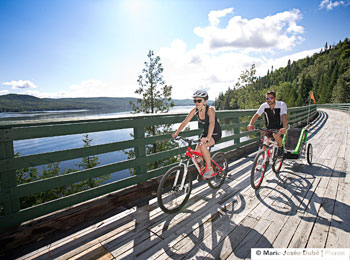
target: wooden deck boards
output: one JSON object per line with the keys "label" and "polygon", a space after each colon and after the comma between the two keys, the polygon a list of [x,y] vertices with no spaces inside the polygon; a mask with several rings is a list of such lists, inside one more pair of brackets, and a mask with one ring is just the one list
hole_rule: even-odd
{"label": "wooden deck boards", "polygon": [[69,236],[21,257],[18,259],[250,259],[250,248],[326,248],[350,248],[350,114],[332,110],[324,110],[310,133],[314,150],[313,165],[309,166],[303,161],[286,161],[278,177],[270,170],[265,177],[263,185],[257,192],[250,187],[250,169],[255,153],[230,163],[230,171],[226,182],[221,189],[214,191],[203,181],[195,184],[189,201],[184,210],[175,215],[167,215],[159,209],[156,199],[152,199],[148,205],[128,210]]}

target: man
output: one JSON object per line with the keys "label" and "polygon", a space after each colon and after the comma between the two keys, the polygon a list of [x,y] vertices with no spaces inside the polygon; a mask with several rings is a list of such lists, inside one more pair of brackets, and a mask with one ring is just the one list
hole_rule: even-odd
{"label": "man", "polygon": [[265,116],[266,129],[279,129],[279,133],[272,135],[277,142],[279,147],[278,151],[277,156],[283,156],[283,151],[282,135],[286,133],[288,123],[287,118],[287,108],[286,104],[282,101],[277,101],[275,92],[271,91],[266,93],[266,102],[261,105],[258,110],[256,114],[252,117],[248,126],[248,130],[255,130],[254,124],[263,113]]}

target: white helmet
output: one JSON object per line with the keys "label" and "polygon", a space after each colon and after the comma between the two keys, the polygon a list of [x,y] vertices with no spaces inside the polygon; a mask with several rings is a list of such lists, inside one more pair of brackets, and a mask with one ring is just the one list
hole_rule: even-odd
{"label": "white helmet", "polygon": [[203,90],[198,90],[194,93],[193,94],[193,98],[199,98],[208,99],[208,95],[207,91]]}

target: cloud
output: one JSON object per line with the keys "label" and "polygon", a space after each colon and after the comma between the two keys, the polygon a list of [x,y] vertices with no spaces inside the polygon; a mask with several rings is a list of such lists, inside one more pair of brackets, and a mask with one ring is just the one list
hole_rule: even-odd
{"label": "cloud", "polygon": [[7,90],[0,90],[0,95],[5,95],[11,93]]}
{"label": "cloud", "polygon": [[173,98],[191,98],[192,93],[198,89],[207,89],[210,99],[215,99],[220,92],[225,92],[228,87],[232,87],[236,82],[242,71],[250,68],[252,64],[256,64],[257,75],[261,76],[266,75],[267,71],[271,69],[271,65],[276,69],[286,66],[289,58],[292,62],[307,56],[311,56],[315,53],[320,51],[320,48],[300,52],[287,56],[276,58],[266,58],[262,55],[252,55],[248,53],[228,51],[218,53],[214,55],[210,53],[204,52],[202,48],[187,49],[185,42],[177,40],[172,43],[170,47],[162,48],[156,55],[160,55],[164,70],[163,74],[167,84],[173,85]]}
{"label": "cloud", "polygon": [[37,88],[35,84],[28,80],[19,80],[17,81],[4,82],[1,84],[5,85],[13,87],[11,88],[14,89],[22,89]]}
{"label": "cloud", "polygon": [[[164,68],[164,78],[168,84],[173,85],[173,97],[178,98],[191,98],[192,93],[198,89],[205,89],[209,92],[209,97],[213,99],[218,96],[219,92],[224,92],[229,87],[235,84],[242,71],[250,68],[252,64],[256,64],[257,75],[261,76],[265,75],[272,65],[275,69],[286,66],[289,59],[292,61],[309,56],[321,49],[308,50],[283,57],[274,54],[280,50],[289,50],[294,46],[303,40],[301,36],[304,32],[304,28],[296,23],[303,17],[298,9],[279,13],[262,19],[258,18],[249,20],[238,16],[232,17],[225,28],[221,29],[217,27],[222,17],[233,12],[233,8],[221,10],[213,11],[208,14],[210,25],[204,28],[195,28],[194,33],[201,37],[202,41],[198,45],[193,48],[189,49],[184,41],[180,39],[174,40],[169,47],[161,48],[156,55],[159,55]],[[265,58],[266,53],[271,58]]]}
{"label": "cloud", "polygon": [[326,8],[327,10],[331,10],[335,7],[340,6],[346,6],[350,4],[348,3],[343,2],[345,1],[338,1],[326,0],[322,0],[320,4],[320,9]]}
{"label": "cloud", "polygon": [[226,16],[228,14],[233,12],[233,8],[226,8],[228,9],[214,11],[210,11],[208,15],[209,21],[211,26],[216,26],[218,25],[220,21],[219,18]]}
{"label": "cloud", "polygon": [[237,16],[232,17],[225,28],[220,28],[216,26],[219,24],[219,19],[227,14],[232,12],[233,8],[220,11],[211,11],[209,17],[210,25],[204,28],[197,27],[193,30],[195,34],[203,39],[203,47],[211,51],[223,51],[239,49],[264,50],[263,51],[276,49],[281,50],[289,50],[297,44],[303,41],[302,35],[305,28],[295,23],[303,17],[298,9],[287,11],[263,18],[247,19]]}

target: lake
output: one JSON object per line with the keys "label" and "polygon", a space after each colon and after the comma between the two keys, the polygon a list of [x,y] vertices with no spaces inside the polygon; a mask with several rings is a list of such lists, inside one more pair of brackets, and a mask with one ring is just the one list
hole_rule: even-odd
{"label": "lake", "polygon": [[[27,155],[43,153],[83,147],[84,144],[82,140],[85,138],[81,134],[72,135],[31,139],[18,141],[14,141],[14,149],[15,153],[19,153],[24,156]],[[13,121],[34,120],[40,120],[69,118],[80,119],[95,119],[109,118],[130,115],[132,114],[129,112],[114,112],[112,111],[94,112],[83,110],[74,111],[69,110],[65,111],[49,111],[37,112],[15,113],[0,113],[0,121],[5,121],[9,120]],[[134,131],[131,127],[130,129],[125,129],[100,132],[88,133],[89,139],[92,139],[90,145],[96,145],[133,139],[130,134]],[[125,160],[127,159],[127,155],[122,151],[117,151],[115,152],[107,153],[98,155],[99,166]],[[81,159],[77,159],[73,160],[65,161],[59,163],[61,170],[78,169],[78,164],[81,163]],[[128,169],[112,174],[110,179],[106,183],[111,182],[131,176]],[[187,113],[194,107],[192,106],[176,106],[168,113]],[[191,122],[190,125],[191,129],[197,128],[197,122]],[[39,171],[41,171],[47,166],[38,166]],[[179,124],[173,126],[177,128]]]}

